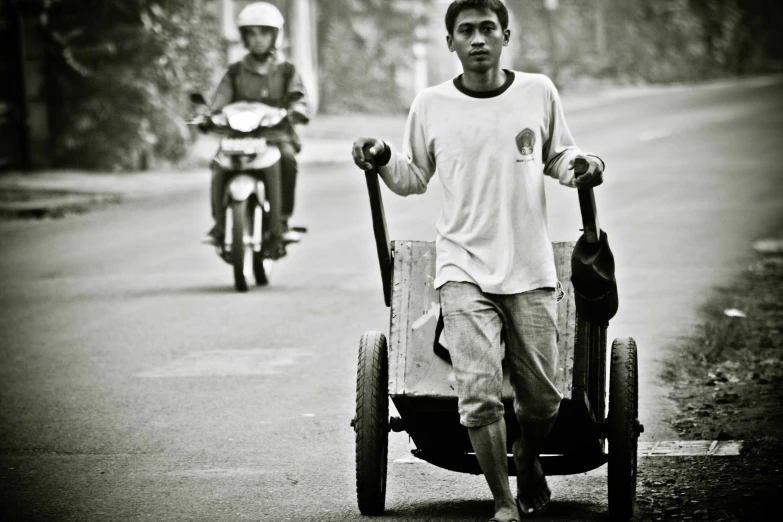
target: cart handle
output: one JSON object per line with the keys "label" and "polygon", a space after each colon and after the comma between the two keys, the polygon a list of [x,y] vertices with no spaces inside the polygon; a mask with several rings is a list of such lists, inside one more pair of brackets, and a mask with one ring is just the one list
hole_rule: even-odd
{"label": "cart handle", "polygon": [[[578,195],[583,225],[583,229],[585,241],[590,244],[598,243],[601,232],[598,220],[596,206],[593,189],[590,188],[586,189],[578,189]],[[587,162],[584,158],[577,158],[574,163],[574,168],[575,176],[577,177],[583,174],[588,170],[589,166]]]}
{"label": "cart handle", "polygon": [[383,286],[384,298],[386,306],[389,307],[391,302],[391,285],[392,263],[390,244],[380,186],[377,166],[373,160],[373,167],[369,170],[365,171],[365,175],[370,203],[374,233]]}

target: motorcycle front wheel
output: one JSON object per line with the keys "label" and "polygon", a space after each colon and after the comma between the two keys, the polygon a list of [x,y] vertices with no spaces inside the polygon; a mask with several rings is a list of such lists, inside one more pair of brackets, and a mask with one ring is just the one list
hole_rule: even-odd
{"label": "motorcycle front wheel", "polygon": [[248,290],[248,279],[254,275],[254,253],[252,247],[254,207],[258,204],[252,199],[241,201],[235,201],[231,202],[232,218],[232,224],[231,263],[233,267],[235,287],[237,291],[244,292]]}
{"label": "motorcycle front wheel", "polygon": [[267,268],[268,260],[267,261],[259,251],[258,253],[254,253],[253,260],[253,270],[257,286],[265,286],[269,284],[269,280]]}

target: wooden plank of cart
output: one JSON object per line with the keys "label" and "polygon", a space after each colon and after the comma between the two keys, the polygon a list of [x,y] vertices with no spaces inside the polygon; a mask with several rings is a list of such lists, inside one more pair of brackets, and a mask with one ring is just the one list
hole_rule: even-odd
{"label": "wooden plank of cart", "polygon": [[[412,453],[418,458],[447,470],[477,474],[481,473],[466,430],[459,422],[455,377],[449,362],[435,353],[435,332],[440,308],[437,291],[434,287],[436,252],[434,242],[400,240],[389,243],[377,171],[367,171],[367,182],[386,304],[390,307],[390,337],[376,331],[365,332],[360,341],[357,375],[356,413],[352,421],[356,438],[356,473],[358,505],[364,515],[382,514],[385,507],[388,431],[408,433],[416,448]],[[575,242],[553,243],[557,273],[564,295],[558,305],[559,353],[556,383],[564,396],[556,422],[542,449],[541,462],[547,476],[583,473],[608,463],[608,502],[611,519],[627,520],[635,511],[637,439],[643,428],[637,419],[638,393],[636,346],[632,338],[615,339],[611,348],[608,402],[606,390],[607,323],[594,323],[584,319],[577,313],[571,276],[571,257]],[[579,191],[586,234],[597,238],[599,233],[592,190]],[[503,401],[505,405],[509,447],[520,431],[512,406],[513,397],[507,371],[504,371]],[[388,398],[393,402],[401,417],[389,417]],[[516,475],[513,459],[509,458],[509,474]]]}

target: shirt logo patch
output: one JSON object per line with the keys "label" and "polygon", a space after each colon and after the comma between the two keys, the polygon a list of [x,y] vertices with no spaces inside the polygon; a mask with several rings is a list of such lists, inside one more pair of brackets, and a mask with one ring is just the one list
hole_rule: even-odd
{"label": "shirt logo patch", "polygon": [[535,134],[532,130],[528,128],[519,133],[516,138],[516,144],[519,151],[523,156],[528,156],[533,154],[534,147],[536,138]]}

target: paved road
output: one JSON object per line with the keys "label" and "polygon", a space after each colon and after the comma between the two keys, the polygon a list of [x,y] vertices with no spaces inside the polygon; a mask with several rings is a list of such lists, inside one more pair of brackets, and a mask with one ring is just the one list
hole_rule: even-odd
{"label": "paved road", "polygon": [[[197,240],[208,227],[206,189],[133,202],[111,209],[57,221],[24,224],[0,229],[0,519],[33,521],[358,520],[354,489],[352,416],[357,342],[363,330],[387,330],[388,312],[382,301],[363,180],[349,165],[308,165],[302,175],[299,218],[312,232],[272,274],[272,286],[241,295],[232,292],[229,268]],[[599,106],[566,108],[572,131],[583,148],[602,154],[609,166],[606,185],[597,190],[599,212],[617,258],[621,308],[610,328],[610,337],[633,335],[641,349],[641,414],[648,440],[666,440],[675,436],[662,420],[672,407],[657,376],[672,342],[698,321],[698,304],[743,267],[751,241],[775,230],[783,215],[783,89],[780,82],[767,80],[695,89],[672,89],[640,97],[604,99]],[[391,434],[387,520],[486,520],[492,509],[482,478],[450,473],[428,465],[399,462],[412,449],[405,435]],[[601,520],[605,511],[605,468],[589,474],[551,479],[555,500],[548,517],[554,520]],[[432,239],[440,198],[436,180],[426,196],[404,199],[385,193],[390,233],[395,238]],[[548,188],[552,240],[575,240],[579,225],[576,193],[550,182]]]}

